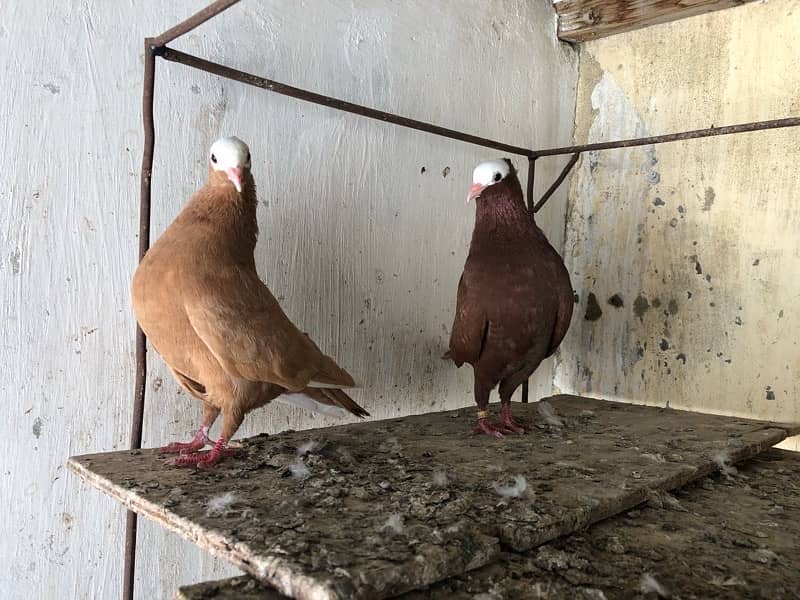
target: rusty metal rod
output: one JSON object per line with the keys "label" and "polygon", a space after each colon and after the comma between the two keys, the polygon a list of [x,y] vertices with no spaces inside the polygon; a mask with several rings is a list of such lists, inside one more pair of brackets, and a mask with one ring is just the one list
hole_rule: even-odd
{"label": "rusty metal rod", "polygon": [[187,33],[240,1],[241,0],[218,0],[180,23],[164,32],[156,38],[152,38],[151,43],[155,46],[163,46],[173,41],[177,38]]}
{"label": "rusty metal rod", "polygon": [[534,213],[538,212],[566,178],[569,173],[580,157],[580,152],[576,152],[570,159],[558,177],[533,208]]}
{"label": "rusty metal rod", "polygon": [[[142,115],[144,134],[140,182],[139,239],[138,260],[142,259],[149,248],[150,236],[151,182],[155,137],[154,114],[154,101],[156,46],[149,37],[145,42],[145,56],[142,105]],[[141,329],[137,324],[135,339],[135,351],[136,365],[134,399],[130,443],[131,450],[141,448],[147,371],[146,358],[146,337]],[[133,600],[134,590],[137,526],[137,514],[129,510],[126,516],[126,528],[123,591],[123,600]]]}
{"label": "rusty metal rod", "polygon": [[[531,219],[533,219],[533,207],[534,209],[533,197],[535,178],[535,167],[536,157],[528,157],[528,169],[526,187],[526,206]],[[522,384],[521,397],[521,402],[528,403],[529,399],[529,379],[525,379]]]}
{"label": "rusty metal rod", "polygon": [[453,139],[522,156],[532,156],[532,150],[442,127],[421,121],[404,117],[302,89],[238,70],[169,48],[161,48],[160,55],[166,60],[182,64],[223,77],[283,95],[346,112]]}
{"label": "rusty metal rod", "polygon": [[531,156],[536,157],[550,156],[580,153],[591,151],[613,149],[663,143],[715,136],[780,128],[800,126],[800,117],[792,117],[779,119],[746,123],[720,127],[714,127],[677,133],[641,138],[613,141],[532,151]]}

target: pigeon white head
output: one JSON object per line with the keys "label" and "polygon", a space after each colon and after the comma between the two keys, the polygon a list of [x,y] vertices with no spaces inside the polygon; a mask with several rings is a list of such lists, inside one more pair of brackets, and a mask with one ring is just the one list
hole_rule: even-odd
{"label": "pigeon white head", "polygon": [[241,193],[242,189],[242,178],[244,169],[250,169],[251,163],[251,156],[248,146],[241,140],[236,137],[226,137],[219,139],[212,144],[209,153],[209,159],[211,168],[215,171],[220,171],[225,173],[228,178],[234,185],[237,191]]}
{"label": "pigeon white head", "polygon": [[467,202],[480,196],[485,189],[502,181],[510,174],[510,164],[504,160],[490,160],[481,163],[474,168],[473,175],[473,181],[468,195]]}

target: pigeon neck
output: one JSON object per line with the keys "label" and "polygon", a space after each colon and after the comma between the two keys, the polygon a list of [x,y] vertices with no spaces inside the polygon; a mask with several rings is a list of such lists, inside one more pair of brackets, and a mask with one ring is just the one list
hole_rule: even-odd
{"label": "pigeon neck", "polygon": [[258,233],[257,217],[256,213],[257,205],[255,185],[252,175],[248,172],[244,174],[242,182],[242,193],[237,192],[235,188],[227,179],[223,181],[217,178],[210,177],[206,188],[209,193],[203,196],[202,211],[206,213],[207,218],[221,234],[222,240],[229,240],[231,244],[230,250],[235,250],[235,254],[245,261],[252,261]]}
{"label": "pigeon neck", "polygon": [[473,240],[488,238],[494,240],[506,240],[510,241],[518,239],[529,238],[533,229],[535,229],[532,218],[529,214],[520,198],[510,194],[500,194],[489,197],[477,199],[476,217]]}

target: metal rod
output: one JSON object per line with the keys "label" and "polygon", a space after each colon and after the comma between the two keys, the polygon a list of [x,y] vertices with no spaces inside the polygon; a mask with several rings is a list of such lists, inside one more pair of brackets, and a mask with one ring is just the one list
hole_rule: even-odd
{"label": "metal rod", "polygon": [[218,0],[180,23],[164,32],[156,38],[152,38],[151,43],[156,46],[163,46],[173,41],[177,38],[187,33],[228,8],[239,2],[239,0]]}
{"label": "metal rod", "polygon": [[533,209],[534,214],[539,211],[562,183],[578,160],[580,156],[580,152],[576,152],[570,159],[558,177],[537,203]]}
{"label": "metal rod", "polygon": [[[138,257],[140,262],[149,248],[150,234],[151,182],[155,135],[153,107],[154,101],[156,45],[149,37],[145,42],[145,59],[143,85],[142,114],[144,134],[142,161],[140,179],[139,243]],[[135,388],[130,443],[131,450],[141,448],[147,371],[146,358],[146,337],[141,329],[137,324],[135,340],[136,356]],[[126,517],[126,528],[123,591],[123,600],[133,600],[134,590],[137,526],[137,514],[128,510]]]}
{"label": "metal rod", "polygon": [[529,156],[533,155],[533,150],[512,145],[480,137],[367,107],[281,83],[241,71],[169,48],[160,48],[159,53],[166,60],[182,64],[223,77],[283,95],[320,105],[436,135],[518,155]]}
{"label": "metal rod", "polygon": [[[533,219],[533,195],[535,179],[535,169],[536,157],[529,157],[528,162],[528,169],[526,187],[526,203],[528,212],[531,219]],[[521,399],[522,403],[528,403],[529,399],[529,379],[526,378],[522,384]]]}
{"label": "metal rod", "polygon": [[711,127],[706,129],[694,130],[678,133],[632,139],[555,148],[533,151],[532,156],[537,157],[561,155],[579,153],[590,151],[639,146],[699,138],[788,127],[800,126],[800,116],[780,119],[754,122],[720,127]]}

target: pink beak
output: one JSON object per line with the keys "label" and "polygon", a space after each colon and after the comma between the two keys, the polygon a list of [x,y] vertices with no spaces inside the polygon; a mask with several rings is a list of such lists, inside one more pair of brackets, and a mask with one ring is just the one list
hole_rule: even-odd
{"label": "pink beak", "polygon": [[477,183],[473,183],[470,189],[467,199],[467,203],[476,198],[479,197],[482,192],[487,186]]}
{"label": "pink beak", "polygon": [[237,167],[238,168],[229,168],[225,170],[226,174],[228,178],[234,185],[237,191],[241,193],[242,189],[241,178],[242,180],[242,169]]}

